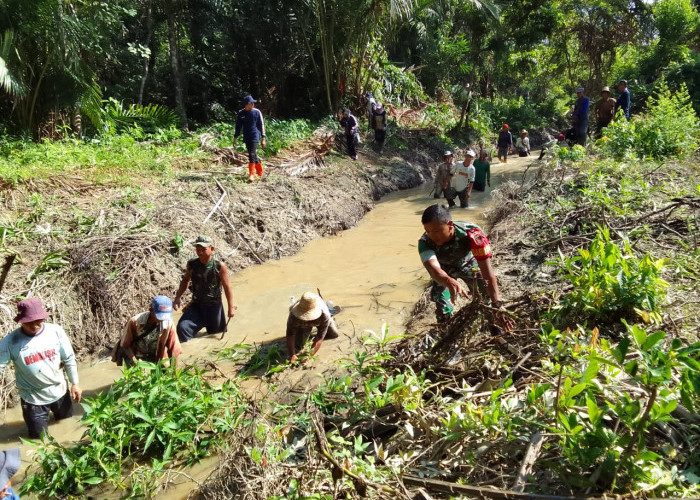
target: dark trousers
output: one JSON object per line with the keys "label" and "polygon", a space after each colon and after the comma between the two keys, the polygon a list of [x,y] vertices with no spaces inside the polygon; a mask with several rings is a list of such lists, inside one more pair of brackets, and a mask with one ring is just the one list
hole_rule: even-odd
{"label": "dark trousers", "polygon": [[246,148],[248,152],[249,163],[258,164],[256,163],[261,163],[261,159],[259,158],[257,154],[258,142],[246,142]]}
{"label": "dark trousers", "polygon": [[220,301],[214,303],[193,303],[189,305],[178,322],[177,327],[177,331],[178,337],[181,343],[191,340],[202,328],[206,328],[207,334],[222,333],[226,327],[226,318],[224,312],[223,305]]}
{"label": "dark trousers", "polygon": [[484,192],[486,188],[486,183],[482,182],[477,182],[475,181],[473,185],[473,190]]}
{"label": "dark trousers", "polygon": [[587,138],[588,126],[588,120],[579,122],[575,125],[576,133],[576,141],[578,145],[584,146]]}
{"label": "dark trousers", "polygon": [[348,135],[346,134],[348,153],[351,158],[353,158],[357,156],[356,147],[356,145],[354,141],[354,135]]}
{"label": "dark trousers", "polygon": [[73,408],[69,390],[62,398],[52,403],[45,405],[34,405],[21,399],[21,405],[23,417],[28,429],[30,439],[37,439],[41,437],[42,433],[48,430],[49,414],[52,411],[56,421],[73,416]]}
{"label": "dark trousers", "polygon": [[378,144],[383,144],[386,138],[386,130],[375,129],[375,142],[380,143]]}
{"label": "dark trousers", "polygon": [[[312,331],[314,327],[307,327],[299,330],[295,336],[295,349],[298,353],[305,345],[309,338]],[[332,318],[324,339],[334,339],[339,337],[339,332],[335,323]]]}
{"label": "dark trousers", "polygon": [[455,205],[454,199],[457,197],[459,198],[461,208],[468,208],[468,202],[467,197],[468,187],[463,190],[458,192],[454,188],[450,187],[445,191],[445,198],[447,199],[449,207],[454,207]]}

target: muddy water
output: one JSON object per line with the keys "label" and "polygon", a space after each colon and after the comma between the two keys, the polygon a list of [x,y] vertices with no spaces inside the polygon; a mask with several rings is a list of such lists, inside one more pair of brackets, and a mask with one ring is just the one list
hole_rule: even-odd
{"label": "muddy water", "polygon": [[[232,277],[237,314],[230,324],[224,340],[219,340],[219,335],[197,338],[183,346],[185,363],[213,354],[221,348],[239,343],[257,344],[283,341],[290,297],[299,297],[304,291],[320,289],[324,296],[344,308],[336,318],[341,335],[341,339],[325,341],[317,359],[303,369],[286,371],[282,377],[298,377],[301,372],[319,373],[335,360],[347,356],[351,351],[352,339],[369,330],[379,331],[383,323],[389,323],[392,333],[401,333],[401,329],[428,280],[417,254],[417,240],[422,233],[420,214],[434,200],[428,196],[431,185],[388,195],[354,228],[335,236],[313,241],[295,256],[245,269]],[[120,369],[106,359],[79,367],[81,383],[85,395],[91,395],[106,389],[120,374]],[[4,447],[19,446],[19,436],[26,436],[20,407],[6,411],[4,424],[0,428],[0,442]],[[483,224],[483,211],[492,203],[488,187],[485,193],[473,192],[469,209],[455,209],[453,219]],[[83,431],[79,423],[83,408],[75,404],[76,416],[51,425],[49,432],[61,442],[79,440]],[[517,158],[504,165],[494,162],[492,169],[492,185],[495,189],[506,176],[521,169],[527,160]],[[174,479],[176,484],[160,496],[167,499],[185,498],[193,485],[190,481]],[[215,460],[211,460],[187,473],[201,480],[216,466]],[[32,460],[33,447],[22,445],[23,470]],[[17,485],[24,479],[24,470],[14,478]]]}

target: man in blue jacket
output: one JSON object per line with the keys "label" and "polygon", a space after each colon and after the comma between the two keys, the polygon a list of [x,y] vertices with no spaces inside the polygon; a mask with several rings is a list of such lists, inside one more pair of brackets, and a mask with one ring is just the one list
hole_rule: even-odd
{"label": "man in blue jacket", "polygon": [[619,81],[618,86],[618,90],[620,91],[620,95],[616,103],[615,113],[617,114],[617,111],[621,109],[623,111],[625,118],[629,120],[630,116],[630,111],[631,97],[629,89],[627,87],[627,81],[623,79]]}
{"label": "man in blue jacket", "polygon": [[239,111],[237,117],[233,142],[233,147],[235,148],[237,138],[243,131],[243,138],[248,152],[249,162],[249,181],[252,182],[255,178],[256,172],[258,177],[262,177],[263,173],[263,168],[261,160],[257,154],[258,142],[264,148],[266,147],[265,132],[263,117],[260,111],[254,107],[257,101],[250,95],[246,95],[243,101],[244,108]]}
{"label": "man in blue jacket", "polygon": [[575,103],[573,114],[573,125],[576,132],[576,141],[579,145],[584,146],[586,141],[588,129],[588,113],[590,102],[589,98],[584,95],[584,87],[578,87],[576,91],[577,95],[577,99]]}

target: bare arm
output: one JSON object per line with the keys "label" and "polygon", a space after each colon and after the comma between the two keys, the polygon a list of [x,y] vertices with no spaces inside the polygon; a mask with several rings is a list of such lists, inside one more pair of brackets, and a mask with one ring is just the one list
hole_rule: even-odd
{"label": "bare arm", "polygon": [[188,267],[187,267],[184,274],[179,286],[178,290],[173,301],[173,308],[176,310],[180,308],[181,298],[184,293],[189,285],[191,279],[191,275]]}
{"label": "bare arm", "polygon": [[131,361],[135,363],[136,359],[135,354],[132,347],[135,336],[136,328],[135,322],[131,318],[127,324],[126,331],[124,337],[121,342],[121,346],[123,350],[126,357]]}
{"label": "bare arm", "polygon": [[492,301],[496,302],[500,301],[500,297],[497,279],[491,263],[491,258],[489,258],[482,260],[477,261],[480,270],[484,279],[486,280],[488,293]]}
{"label": "bare arm", "polygon": [[219,274],[222,285],[227,302],[228,306],[228,317],[231,318],[235,316],[236,308],[233,302],[233,292],[232,287],[230,283],[228,272],[226,265],[222,263]]}
{"label": "bare arm", "polygon": [[467,297],[469,296],[466,290],[459,282],[448,275],[441,267],[436,257],[424,262],[424,266],[433,280],[443,286],[448,288],[452,297],[462,296]]}

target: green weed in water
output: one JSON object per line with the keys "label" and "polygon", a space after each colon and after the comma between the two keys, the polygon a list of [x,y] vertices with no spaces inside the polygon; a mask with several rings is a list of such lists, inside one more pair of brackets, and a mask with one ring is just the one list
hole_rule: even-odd
{"label": "green weed in water", "polygon": [[[217,387],[206,380],[204,371],[192,366],[179,370],[142,362],[135,367],[126,369],[123,377],[116,381],[109,390],[85,401],[82,405],[85,410],[82,422],[86,427],[83,441],[73,445],[62,445],[50,437],[45,437],[42,442],[31,443],[37,446],[36,463],[22,489],[22,495],[33,493],[42,498],[81,497],[90,486],[107,483],[120,490],[127,490],[126,498],[143,497],[137,494],[145,485],[125,478],[129,471],[141,466],[165,473],[169,467],[192,464],[211,453],[214,447],[222,443],[229,432],[238,425],[247,406],[236,385],[229,380]],[[153,488],[158,481],[149,481]]]}

